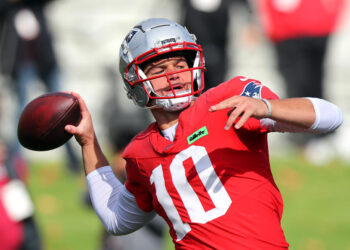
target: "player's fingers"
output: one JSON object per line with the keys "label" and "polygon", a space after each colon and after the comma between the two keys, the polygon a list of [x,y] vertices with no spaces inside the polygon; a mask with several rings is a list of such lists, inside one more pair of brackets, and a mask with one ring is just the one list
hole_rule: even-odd
{"label": "player's fingers", "polygon": [[77,132],[77,128],[75,126],[71,125],[66,125],[64,129],[65,129],[65,131],[69,133],[70,134],[71,134],[75,135]]}
{"label": "player's fingers", "polygon": [[236,107],[232,109],[231,109],[229,113],[228,114],[228,118],[224,128],[225,130],[229,130],[233,125],[237,118],[242,115],[243,109],[241,108]]}
{"label": "player's fingers", "polygon": [[79,127],[76,127],[72,125],[66,125],[65,128],[66,131],[71,134],[74,135],[75,138],[80,145],[83,146],[87,144],[93,140],[90,139],[94,137],[90,135],[85,133],[83,129]]}
{"label": "player's fingers", "polygon": [[245,111],[242,115],[239,121],[237,121],[237,123],[235,125],[235,129],[240,129],[244,124],[252,115],[252,111],[250,110],[245,110]]}
{"label": "player's fingers", "polygon": [[82,97],[77,93],[73,92],[70,93],[75,96],[78,99],[81,111],[82,120],[89,120],[87,121],[91,120],[91,116],[86,104]]}
{"label": "player's fingers", "polygon": [[235,102],[235,98],[234,97],[230,97],[232,98],[229,98],[225,100],[220,102],[220,103],[213,105],[209,108],[209,111],[213,112],[214,111],[220,110],[228,108],[230,108],[234,107]]}
{"label": "player's fingers", "polygon": [[80,136],[86,133],[85,126],[81,127],[80,123],[79,126],[75,126],[70,124],[68,124],[65,126],[65,130],[69,133],[74,135],[78,135]]}
{"label": "player's fingers", "polygon": [[77,98],[79,102],[80,106],[82,112],[86,112],[88,109],[86,104],[82,97],[77,93],[75,92],[71,92],[71,94]]}
{"label": "player's fingers", "polygon": [[209,110],[209,111],[213,112],[215,111],[224,109],[232,107],[231,105],[230,107],[230,101],[229,103],[226,99],[225,101],[223,101],[217,104],[210,107]]}

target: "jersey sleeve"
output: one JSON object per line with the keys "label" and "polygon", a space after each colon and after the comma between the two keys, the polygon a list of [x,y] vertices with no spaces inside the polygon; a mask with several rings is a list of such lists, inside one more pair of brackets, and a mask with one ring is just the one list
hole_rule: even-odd
{"label": "jersey sleeve", "polygon": [[277,94],[276,94],[269,88],[263,85],[262,86],[260,99],[269,99],[276,100],[280,99]]}
{"label": "jersey sleeve", "polygon": [[[249,83],[245,85],[244,89],[240,95],[245,96],[246,90],[248,88],[254,89],[253,93],[255,91],[260,93],[255,94],[255,98],[254,96],[253,98],[276,100],[280,98],[269,88],[257,81],[253,83]],[[262,133],[266,133],[271,131],[267,128],[268,127],[262,125],[260,120],[254,118],[250,118],[244,125],[243,128],[249,131],[256,131]],[[258,89],[258,91],[256,90],[255,89]]]}
{"label": "jersey sleeve", "polygon": [[[263,85],[260,81],[254,79],[248,78],[242,76],[238,76],[211,89],[207,91],[207,102],[209,106],[214,105],[218,103],[235,95],[239,95],[259,99],[280,99],[277,95],[267,87]],[[270,132],[265,126],[261,126],[260,120],[253,118],[249,118],[241,129],[262,133]]]}
{"label": "jersey sleeve", "polygon": [[146,189],[147,178],[143,175],[141,170],[138,168],[137,161],[134,159],[127,159],[126,170],[127,179],[125,185],[128,191],[134,195],[136,199],[136,201],[138,205],[143,211],[148,212],[149,212],[153,210],[152,201],[152,197],[147,188]]}
{"label": "jersey sleeve", "polygon": [[238,76],[219,85],[218,86],[207,91],[206,96],[207,94],[207,101],[209,106],[214,105],[218,103],[235,95],[245,96],[260,99],[264,98],[267,99],[280,99],[277,95],[267,87],[263,85],[260,81],[254,79],[248,78],[242,76]]}

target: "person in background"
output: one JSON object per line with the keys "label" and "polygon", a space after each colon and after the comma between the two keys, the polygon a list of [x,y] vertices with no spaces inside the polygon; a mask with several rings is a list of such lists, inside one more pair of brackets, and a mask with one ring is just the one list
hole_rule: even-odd
{"label": "person in background", "polygon": [[38,229],[34,215],[34,206],[28,192],[26,183],[28,170],[25,161],[15,153],[10,151],[6,144],[0,139],[0,223],[0,245],[2,250],[38,250],[42,249],[42,244],[39,229]]}
{"label": "person in background", "polygon": [[206,90],[217,85],[225,80],[226,80],[229,61],[233,59],[228,57],[227,51],[229,44],[229,33],[232,32],[230,22],[230,8],[242,5],[248,12],[251,11],[250,6],[246,0],[213,0],[209,1],[205,0],[182,0],[181,3],[183,13],[182,22],[183,25],[194,33],[202,46],[205,54],[207,71],[205,75]]}
{"label": "person in background", "polygon": [[[320,0],[296,0],[292,1],[274,0],[260,0],[254,2],[261,24],[263,30],[274,46],[276,52],[278,69],[286,83],[286,93],[288,97],[315,97],[325,99],[330,98],[325,94],[324,87],[324,81],[327,70],[324,65],[332,35],[336,32],[345,2],[344,0],[334,0],[330,1]],[[292,135],[291,139],[297,146],[303,148],[314,139],[323,138],[325,135]]]}
{"label": "person in background", "polygon": [[[51,92],[61,91],[59,69],[52,41],[52,39],[45,15],[45,8],[52,0],[0,0],[0,6],[0,72],[4,75],[9,76],[13,85],[13,90],[18,100],[18,117],[27,103],[29,96],[31,87],[35,80],[39,80],[44,84],[46,91]],[[74,151],[70,142],[65,144],[67,156],[67,164],[68,168],[72,173],[76,174],[80,173],[80,162]],[[20,150],[17,143],[12,146]]]}

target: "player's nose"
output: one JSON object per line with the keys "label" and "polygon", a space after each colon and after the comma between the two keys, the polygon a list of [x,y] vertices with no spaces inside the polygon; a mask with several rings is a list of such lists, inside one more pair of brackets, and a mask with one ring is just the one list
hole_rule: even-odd
{"label": "player's nose", "polygon": [[168,75],[170,80],[175,80],[179,78],[179,74],[177,72],[178,69],[174,66],[168,66],[166,72]]}

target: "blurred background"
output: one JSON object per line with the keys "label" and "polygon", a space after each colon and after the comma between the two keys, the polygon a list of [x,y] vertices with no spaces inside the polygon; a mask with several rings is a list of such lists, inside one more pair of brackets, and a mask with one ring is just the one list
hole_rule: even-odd
{"label": "blurred background", "polygon": [[[3,246],[19,246],[27,239],[29,247],[23,249],[132,249],[121,246],[104,246],[106,237],[101,224],[89,205],[82,168],[80,149],[73,139],[67,145],[48,152],[35,152],[27,150],[19,145],[16,137],[17,121],[21,110],[30,100],[45,92],[61,90],[78,92],[85,100],[90,110],[100,142],[112,164],[116,164],[116,157],[121,145],[117,145],[122,130],[128,127],[136,131],[143,129],[152,120],[126,98],[118,68],[119,47],[124,37],[135,24],[147,18],[156,17],[165,17],[186,25],[203,45],[208,67],[207,84],[212,86],[238,75],[257,79],[277,93],[281,98],[302,93],[303,80],[308,79],[312,92],[303,96],[319,96],[337,104],[343,111],[344,123],[335,133],[322,137],[308,137],[294,138],[287,135],[274,133],[269,136],[272,169],[283,196],[285,204],[283,227],[291,249],[350,249],[350,216],[348,212],[350,201],[347,191],[350,187],[350,109],[349,86],[350,72],[350,0],[288,0],[255,1],[193,0],[189,1],[151,0],[146,1],[136,0],[127,2],[118,0],[91,1],[81,0],[35,0],[0,0],[0,140],[4,150],[0,150],[0,183],[11,185],[20,199],[27,201],[14,217],[7,218],[0,217],[5,232],[11,226],[13,234],[0,248],[12,250]],[[269,4],[274,4],[281,14],[290,12],[303,2],[322,2],[328,9],[333,22],[329,29],[312,31],[309,36],[298,37],[296,30],[291,38],[279,31],[279,36],[274,36],[273,14],[268,12]],[[172,249],[168,236],[157,235],[162,238],[161,249]],[[314,58],[311,64],[321,63],[319,69],[309,69],[305,59]],[[309,10],[308,16],[321,17],[321,12],[316,7]],[[291,19],[284,23],[293,34],[293,28],[289,23],[297,23]],[[15,205],[0,207],[0,213],[17,206],[15,200]],[[295,65],[303,65],[302,69],[290,70]],[[290,84],[291,75],[294,80],[302,85]],[[166,231],[166,227],[162,224],[157,230]],[[306,57],[293,58],[297,53]],[[25,185],[13,184],[14,180]],[[276,19],[282,21],[283,14]]]}

